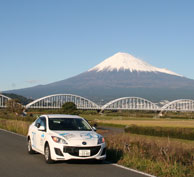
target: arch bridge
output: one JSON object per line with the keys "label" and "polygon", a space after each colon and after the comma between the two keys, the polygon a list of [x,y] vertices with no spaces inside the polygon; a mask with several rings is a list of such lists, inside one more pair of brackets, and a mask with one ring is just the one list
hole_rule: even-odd
{"label": "arch bridge", "polygon": [[161,109],[154,103],[153,103],[150,101],[143,98],[137,97],[123,97],[121,98],[120,98],[113,100],[109,102],[103,106],[102,105],[101,111],[106,110],[149,110],[156,111]]}
{"label": "arch bridge", "polygon": [[[94,110],[101,110],[101,112],[105,110],[137,110],[160,111],[160,115],[161,114],[165,111],[180,111],[184,112],[186,111],[190,112],[194,111],[194,100],[185,99],[181,99],[173,101],[167,104],[162,107],[157,106],[156,104],[146,99],[138,97],[124,97],[113,100],[107,103],[103,106],[100,106],[88,99],[77,95],[71,94],[53,94],[55,95],[51,95],[40,98],[26,105],[26,109],[32,108],[33,109],[57,109],[61,108],[64,103],[69,102],[74,102],[77,107],[77,109]],[[10,98],[0,94],[0,108],[2,107],[6,107],[6,103]]]}
{"label": "arch bridge", "polygon": [[165,105],[161,108],[161,112],[160,113],[164,112],[165,111],[174,111],[189,112],[193,112],[194,110],[194,100],[186,99],[178,99],[180,100],[176,100],[169,103]]}
{"label": "arch bridge", "polygon": [[57,109],[61,108],[63,104],[69,102],[73,102],[77,107],[77,109],[87,109],[96,110],[100,109],[100,106],[99,106],[95,103],[88,99],[77,95],[69,94],[53,94],[55,95],[51,95],[40,98],[26,105],[26,109],[32,108],[37,109],[35,108],[42,109]]}
{"label": "arch bridge", "polygon": [[4,95],[0,94],[0,108],[3,108],[8,107],[6,105],[8,101],[8,100],[12,99]]}

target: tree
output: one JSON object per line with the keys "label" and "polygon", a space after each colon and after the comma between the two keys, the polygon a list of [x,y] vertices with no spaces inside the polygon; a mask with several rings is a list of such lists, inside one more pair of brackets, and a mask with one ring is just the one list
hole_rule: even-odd
{"label": "tree", "polygon": [[12,113],[21,114],[22,113],[24,108],[23,107],[19,102],[17,99],[12,99],[8,100],[7,104],[6,102],[7,110]]}
{"label": "tree", "polygon": [[67,114],[71,114],[75,113],[77,109],[76,105],[72,102],[67,102],[63,104],[61,110],[62,108],[62,112]]}
{"label": "tree", "polygon": [[17,100],[17,102],[18,102],[23,105],[26,105],[34,100],[30,99],[29,99],[20,95],[15,94],[11,93],[4,93],[2,94],[10,98]]}

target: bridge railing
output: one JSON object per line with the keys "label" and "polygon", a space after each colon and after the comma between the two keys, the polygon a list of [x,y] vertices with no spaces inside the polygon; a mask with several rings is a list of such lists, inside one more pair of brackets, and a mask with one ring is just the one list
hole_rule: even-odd
{"label": "bridge railing", "polygon": [[194,110],[194,100],[186,99],[178,99],[180,100],[175,100],[165,105],[161,108],[161,113],[165,111],[174,111],[189,112],[193,112]]}
{"label": "bridge railing", "polygon": [[7,107],[6,103],[7,105],[8,100],[12,99],[4,95],[0,94],[0,108],[6,108]]}
{"label": "bridge railing", "polygon": [[153,103],[150,101],[143,98],[137,97],[123,97],[121,98],[120,98],[113,100],[109,102],[103,106],[102,106],[101,110],[103,111],[104,110],[156,110],[154,111],[161,109],[154,103]]}

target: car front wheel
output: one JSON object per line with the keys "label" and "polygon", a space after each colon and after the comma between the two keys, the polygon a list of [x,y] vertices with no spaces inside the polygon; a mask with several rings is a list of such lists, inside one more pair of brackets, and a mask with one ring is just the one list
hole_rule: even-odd
{"label": "car front wheel", "polygon": [[51,164],[54,162],[51,158],[50,149],[49,145],[47,144],[45,147],[44,156],[45,154],[45,159],[46,163]]}
{"label": "car front wheel", "polygon": [[32,148],[31,141],[29,137],[28,142],[28,153],[30,154],[34,154],[35,152]]}

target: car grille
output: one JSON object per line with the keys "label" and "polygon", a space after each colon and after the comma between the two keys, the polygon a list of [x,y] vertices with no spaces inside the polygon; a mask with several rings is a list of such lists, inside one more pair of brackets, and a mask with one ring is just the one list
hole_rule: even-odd
{"label": "car grille", "polygon": [[93,156],[97,154],[101,148],[101,146],[86,147],[79,147],[65,146],[63,150],[65,152],[63,153],[68,153],[73,156],[79,156],[79,150],[90,150],[91,152],[91,156]]}

